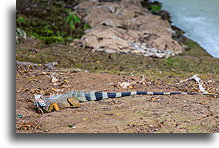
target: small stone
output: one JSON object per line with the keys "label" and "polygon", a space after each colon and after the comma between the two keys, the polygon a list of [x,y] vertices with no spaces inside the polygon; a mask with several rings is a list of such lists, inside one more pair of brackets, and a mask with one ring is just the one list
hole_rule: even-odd
{"label": "small stone", "polygon": [[18,118],[22,118],[24,116],[22,114],[18,114],[17,116]]}
{"label": "small stone", "polygon": [[73,125],[70,124],[66,126],[70,127],[68,128],[77,128]]}

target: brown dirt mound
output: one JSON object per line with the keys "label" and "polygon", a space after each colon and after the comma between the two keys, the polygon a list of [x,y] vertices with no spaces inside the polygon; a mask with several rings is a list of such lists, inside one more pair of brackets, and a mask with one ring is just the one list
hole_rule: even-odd
{"label": "brown dirt mound", "polygon": [[139,3],[139,0],[134,3],[125,1],[117,2],[107,2],[107,3],[88,1],[83,1],[78,4],[76,12],[80,15],[83,16],[85,21],[89,23],[92,28],[88,30],[80,41],[82,42],[84,46],[91,47],[95,51],[115,52],[122,53],[132,53],[146,56],[161,57],[167,57],[176,55],[184,51],[184,47],[179,43],[171,38],[175,32],[171,28],[168,21],[162,20],[160,16],[156,16],[151,14],[148,10],[143,8]]}

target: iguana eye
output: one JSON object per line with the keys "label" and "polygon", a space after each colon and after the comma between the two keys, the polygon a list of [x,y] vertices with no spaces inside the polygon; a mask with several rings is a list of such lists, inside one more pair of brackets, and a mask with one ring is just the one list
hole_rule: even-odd
{"label": "iguana eye", "polygon": [[40,107],[38,103],[38,102],[35,101],[34,104],[35,107],[38,108]]}

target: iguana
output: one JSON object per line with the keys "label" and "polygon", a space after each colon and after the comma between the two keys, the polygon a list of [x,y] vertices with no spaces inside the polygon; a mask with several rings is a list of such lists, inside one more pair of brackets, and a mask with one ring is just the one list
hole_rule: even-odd
{"label": "iguana", "polygon": [[179,94],[192,95],[202,95],[219,96],[218,94],[204,93],[193,93],[173,92],[154,92],[142,91],[122,92],[113,93],[101,92],[85,92],[71,91],[62,94],[46,98],[41,95],[35,95],[35,98],[34,105],[38,110],[40,113],[50,112],[54,110],[58,111],[61,109],[70,107],[74,108],[75,107],[80,107],[80,103],[82,102],[91,101],[97,101],[110,98],[116,98],[128,96],[137,95],[175,95]]}

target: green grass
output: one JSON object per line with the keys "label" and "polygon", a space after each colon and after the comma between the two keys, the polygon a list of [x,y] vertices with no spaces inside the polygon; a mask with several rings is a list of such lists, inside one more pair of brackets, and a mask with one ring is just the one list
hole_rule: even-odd
{"label": "green grass", "polygon": [[199,55],[202,51],[196,55],[192,55],[191,51],[187,51],[182,55],[173,57],[165,58],[156,58],[140,56],[136,55],[120,54],[108,54],[104,52],[96,52],[94,53],[90,50],[83,50],[78,47],[73,48],[73,47],[65,45],[56,45],[44,48],[39,49],[39,53],[34,53],[27,48],[23,47],[26,45],[19,45],[18,49],[16,54],[17,60],[24,61],[28,61],[36,63],[44,63],[58,61],[58,68],[78,68],[87,70],[91,72],[101,72],[129,74],[140,74],[145,72],[149,70],[157,72],[169,72],[178,74],[185,73],[198,73],[203,74],[207,73],[216,74],[218,73],[218,59],[212,57],[207,55],[203,56]]}

